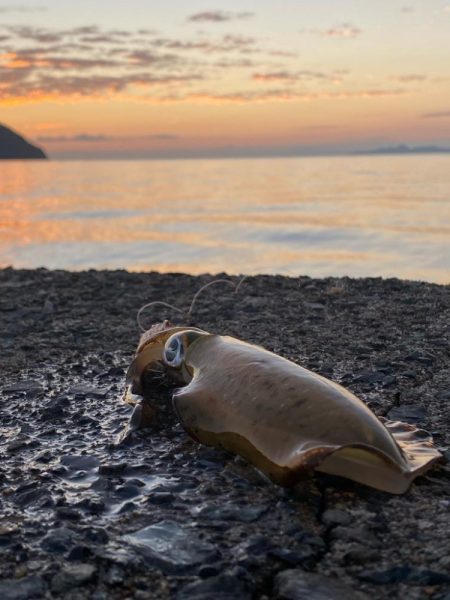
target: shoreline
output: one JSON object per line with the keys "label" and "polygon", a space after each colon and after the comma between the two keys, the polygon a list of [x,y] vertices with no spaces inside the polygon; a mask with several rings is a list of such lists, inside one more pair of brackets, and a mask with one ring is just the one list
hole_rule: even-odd
{"label": "shoreline", "polygon": [[[157,392],[162,421],[156,429],[139,431],[129,446],[115,447],[111,443],[129,418],[128,408],[120,400],[127,368],[140,337],[134,316],[144,303],[157,299],[187,308],[198,288],[217,276],[114,271],[7,270],[0,270],[0,397],[3,506],[0,513],[1,541],[0,592],[33,589],[36,597],[97,598],[238,598],[295,599],[292,590],[304,586],[312,600],[321,589],[337,598],[445,598],[450,549],[448,530],[448,465],[440,465],[416,481],[405,495],[393,496],[338,478],[317,474],[293,491],[270,484],[243,461],[221,451],[198,445],[182,431],[170,409],[171,389],[164,383]],[[192,324],[212,332],[231,335],[258,344],[344,385],[366,402],[377,415],[412,422],[433,433],[436,445],[448,449],[450,438],[448,427],[450,391],[449,359],[450,285],[377,278],[322,278],[262,275],[247,277],[236,297],[226,285],[206,289],[196,304]],[[171,538],[175,551],[162,553],[155,549],[160,535]],[[143,317],[148,324],[174,315],[156,311]],[[145,529],[148,543],[142,544],[132,535]]]}

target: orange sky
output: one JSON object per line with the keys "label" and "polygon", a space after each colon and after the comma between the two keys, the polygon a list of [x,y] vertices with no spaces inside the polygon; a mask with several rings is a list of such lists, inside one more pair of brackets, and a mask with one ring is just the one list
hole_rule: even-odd
{"label": "orange sky", "polygon": [[43,4],[0,5],[0,121],[37,142],[53,157],[102,157],[193,156],[199,154],[286,153],[293,149],[318,152],[341,151],[402,143],[450,146],[450,3],[442,0],[416,0],[406,4],[393,0],[365,3],[355,0],[303,0],[215,2],[168,0],[163,4],[141,0],[93,0],[67,4],[51,0]]}

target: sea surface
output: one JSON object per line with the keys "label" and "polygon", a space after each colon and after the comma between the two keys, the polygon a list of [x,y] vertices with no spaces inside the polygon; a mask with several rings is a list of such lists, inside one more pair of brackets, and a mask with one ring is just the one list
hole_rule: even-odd
{"label": "sea surface", "polygon": [[250,274],[273,273],[315,276],[372,276],[395,277],[445,283],[450,282],[450,155],[417,155],[217,160],[125,161],[0,161],[0,265],[21,268],[43,267],[75,270],[99,268],[170,272]]}

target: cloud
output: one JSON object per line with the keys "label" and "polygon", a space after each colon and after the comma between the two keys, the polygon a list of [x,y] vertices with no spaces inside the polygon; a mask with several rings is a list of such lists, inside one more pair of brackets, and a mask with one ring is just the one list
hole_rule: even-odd
{"label": "cloud", "polygon": [[341,80],[341,75],[333,74],[335,75],[328,75],[321,72],[309,70],[303,70],[292,73],[286,71],[264,72],[260,72],[252,74],[252,80],[263,83],[274,82],[295,83],[300,81],[311,80],[331,81],[336,82]]}
{"label": "cloud", "polygon": [[427,80],[427,76],[423,74],[403,74],[391,78],[392,80],[397,81],[403,83],[410,83],[419,82]]}
{"label": "cloud", "polygon": [[235,20],[239,20],[253,17],[255,13],[251,12],[228,12],[217,10],[209,11],[196,13],[188,17],[187,21],[194,22],[227,22]]}
{"label": "cloud", "polygon": [[340,25],[336,26],[322,32],[321,34],[328,37],[342,38],[347,39],[351,39],[355,38],[361,34],[361,30],[358,28],[348,23],[345,23]]}
{"label": "cloud", "polygon": [[128,141],[132,140],[136,141],[140,140],[169,141],[173,141],[179,139],[178,135],[167,133],[150,134],[150,135],[134,137],[125,137],[102,135],[99,134],[95,135],[82,133],[70,136],[49,136],[45,135],[37,137],[37,141],[44,143],[71,143],[75,142],[92,143],[115,141]]}
{"label": "cloud", "polygon": [[246,53],[257,51],[255,38],[246,36],[226,35],[216,40],[201,39],[189,40],[183,40],[168,38],[158,38],[153,41],[153,45],[158,48],[165,48],[177,51],[225,52],[234,51],[242,51]]}
{"label": "cloud", "polygon": [[221,104],[240,104],[274,102],[290,102],[324,100],[334,99],[338,100],[357,99],[368,99],[384,97],[391,97],[405,94],[405,91],[400,89],[371,89],[352,91],[328,92],[301,92],[294,90],[290,90],[279,88],[257,91],[250,91],[223,93],[197,92],[186,94],[173,94],[161,96],[156,100],[160,102],[176,103],[181,102],[198,103]]}
{"label": "cloud", "polygon": [[30,13],[43,12],[47,10],[47,6],[37,5],[0,5],[0,14],[17,13]]}
{"label": "cloud", "polygon": [[81,134],[71,136],[41,136],[37,138],[37,141],[45,143],[64,142],[98,142],[109,141],[115,139],[115,138],[111,136],[99,135]]}
{"label": "cloud", "polygon": [[425,113],[421,115],[421,118],[432,119],[441,119],[450,118],[450,111],[441,111],[439,112],[433,112]]}
{"label": "cloud", "polygon": [[324,30],[314,29],[304,29],[300,30],[300,33],[310,33],[326,37],[341,39],[353,39],[359,36],[362,32],[362,30],[355,26],[349,23],[343,23]]}

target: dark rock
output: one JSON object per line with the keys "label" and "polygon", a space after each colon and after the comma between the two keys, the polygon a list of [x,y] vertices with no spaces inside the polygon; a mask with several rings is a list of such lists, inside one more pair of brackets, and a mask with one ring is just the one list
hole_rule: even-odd
{"label": "dark rock", "polygon": [[57,528],[48,532],[42,540],[40,546],[47,552],[54,554],[62,554],[68,551],[73,546],[76,535],[72,530],[65,528]]}
{"label": "dark rock", "polygon": [[411,361],[415,361],[421,363],[425,365],[432,365],[435,360],[434,356],[428,353],[422,352],[418,350],[415,350],[415,351],[411,353],[405,357],[405,360]]}
{"label": "dark rock", "polygon": [[322,522],[326,525],[330,526],[335,525],[348,525],[352,520],[351,515],[347,512],[337,509],[327,509],[322,515]]}
{"label": "dark rock", "polygon": [[236,576],[230,575],[224,573],[216,576],[210,577],[206,579],[200,579],[183,587],[176,596],[177,600],[209,600],[213,599],[222,600],[245,600],[251,598],[245,583]]}
{"label": "dark rock", "polygon": [[96,468],[99,464],[99,460],[97,457],[89,455],[67,455],[61,457],[60,462],[70,470],[88,470]]}
{"label": "dark rock", "polygon": [[38,489],[34,489],[17,494],[15,498],[16,504],[22,507],[28,507],[37,503],[41,502],[46,499],[50,497],[48,493],[45,489],[39,488]]}
{"label": "dark rock", "polygon": [[96,572],[96,566],[89,564],[81,563],[66,566],[52,578],[51,585],[52,592],[59,593],[70,591],[74,587],[82,586],[92,581]]}
{"label": "dark rock", "polygon": [[298,569],[281,571],[275,578],[275,587],[274,585],[275,597],[278,600],[350,600],[363,600],[364,596],[348,587],[336,579],[323,576],[319,574],[308,573]]}
{"label": "dark rock", "polygon": [[70,551],[67,556],[67,560],[71,562],[76,562],[80,561],[80,562],[88,560],[92,556],[92,552],[89,547],[82,545],[75,545]]}
{"label": "dark rock", "polygon": [[162,505],[164,504],[168,504],[174,501],[175,497],[172,493],[168,492],[160,491],[162,492],[155,492],[153,493],[147,498],[147,502],[151,504],[158,504]]}
{"label": "dark rock", "polygon": [[44,596],[46,591],[46,587],[43,581],[38,577],[34,576],[31,576],[20,579],[9,579],[0,581],[0,598],[3,600],[26,600],[34,598],[39,598]]}
{"label": "dark rock", "polygon": [[125,500],[126,499],[134,498],[135,497],[140,495],[140,489],[136,486],[128,484],[125,485],[121,486],[120,486],[115,490],[115,494],[120,498]]}
{"label": "dark rock", "polygon": [[299,546],[295,548],[277,548],[269,552],[270,556],[272,556],[280,560],[290,566],[297,566],[306,562],[316,557],[317,553],[314,549],[309,546],[305,545],[306,546]]}
{"label": "dark rock", "polygon": [[23,381],[16,382],[3,387],[1,392],[10,394],[11,393],[21,392],[26,393],[27,397],[29,395],[33,396],[43,391],[43,386],[40,382],[33,380],[21,380]]}
{"label": "dark rock", "polygon": [[424,585],[429,586],[450,583],[450,575],[407,565],[401,565],[386,570],[374,571],[364,571],[358,574],[358,578],[364,581],[376,584],[411,583],[418,585]]}
{"label": "dark rock", "polygon": [[427,417],[427,413],[425,408],[421,406],[417,405],[401,405],[391,409],[386,416],[391,420],[396,421],[401,421],[413,424],[417,424],[424,421]]}
{"label": "dark rock", "polygon": [[106,476],[114,477],[116,476],[120,476],[128,466],[126,462],[119,463],[115,463],[107,464],[100,465],[98,470],[99,474]]}
{"label": "dark rock", "polygon": [[370,384],[383,382],[386,376],[384,372],[378,371],[374,371],[370,372],[364,372],[358,375],[354,379],[354,381],[360,383],[370,383]]}
{"label": "dark rock", "polygon": [[379,545],[374,535],[367,528],[363,527],[348,527],[339,525],[332,529],[330,536],[333,540],[340,539],[338,540],[355,541],[365,545]]}
{"label": "dark rock", "polygon": [[88,397],[99,399],[107,398],[107,391],[97,388],[93,387],[89,385],[78,384],[70,387],[67,394],[72,394],[83,398]]}
{"label": "dark rock", "polygon": [[217,552],[213,545],[196,537],[191,528],[183,528],[174,522],[162,521],[122,537],[122,539],[132,546],[152,564],[160,568],[167,573],[182,573],[194,566],[214,561],[217,557]]}
{"label": "dark rock", "polygon": [[204,519],[221,521],[219,520],[231,520],[249,523],[258,520],[267,510],[267,506],[260,506],[251,504],[247,505],[225,504],[221,506],[213,504],[206,503],[198,508],[193,509],[193,515]]}

